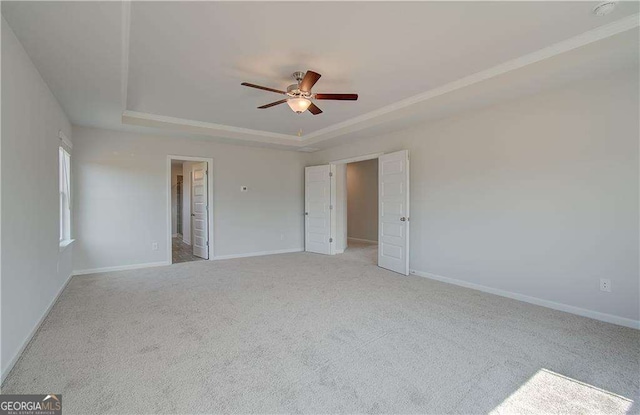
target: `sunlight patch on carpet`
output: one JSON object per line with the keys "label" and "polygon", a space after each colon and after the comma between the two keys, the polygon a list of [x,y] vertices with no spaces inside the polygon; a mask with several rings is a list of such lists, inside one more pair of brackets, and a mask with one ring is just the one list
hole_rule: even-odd
{"label": "sunlight patch on carpet", "polygon": [[626,414],[633,404],[632,400],[624,397],[545,369],[540,370],[492,411],[491,414],[500,414],[515,413],[524,414],[533,413],[537,414],[544,413],[569,413]]}

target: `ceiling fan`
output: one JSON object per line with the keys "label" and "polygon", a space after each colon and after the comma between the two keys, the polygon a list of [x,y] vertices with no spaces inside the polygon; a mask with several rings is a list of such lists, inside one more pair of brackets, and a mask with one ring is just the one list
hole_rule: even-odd
{"label": "ceiling fan", "polygon": [[330,93],[312,93],[311,89],[322,75],[312,71],[303,72],[298,71],[293,73],[293,78],[298,82],[288,86],[286,91],[279,90],[244,82],[241,85],[285,95],[287,95],[287,98],[258,107],[260,109],[266,109],[286,102],[293,111],[297,113],[302,113],[308,109],[314,115],[322,114],[322,110],[315,105],[311,100],[358,100],[358,94]]}

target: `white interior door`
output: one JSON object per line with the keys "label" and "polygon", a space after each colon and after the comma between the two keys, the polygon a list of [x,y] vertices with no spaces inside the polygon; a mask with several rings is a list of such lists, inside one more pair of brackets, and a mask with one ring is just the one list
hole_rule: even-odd
{"label": "white interior door", "polygon": [[331,172],[330,165],[308,167],[305,168],[305,251],[323,254],[331,255],[331,212],[330,208],[331,200]]}
{"label": "white interior door", "polygon": [[191,236],[193,253],[194,255],[205,259],[209,259],[209,255],[208,214],[208,179],[207,162],[193,163],[191,186],[191,218],[192,232]]}
{"label": "white interior door", "polygon": [[409,160],[407,149],[396,152],[379,156],[379,238],[378,261],[379,266],[405,275],[409,275]]}

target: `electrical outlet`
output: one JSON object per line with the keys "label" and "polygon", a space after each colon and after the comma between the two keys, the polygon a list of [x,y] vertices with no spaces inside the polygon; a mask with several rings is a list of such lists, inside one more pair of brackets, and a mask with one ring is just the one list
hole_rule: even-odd
{"label": "electrical outlet", "polygon": [[604,292],[611,292],[611,280],[609,279],[600,278],[600,290]]}
{"label": "electrical outlet", "polygon": [[248,187],[246,186],[241,186],[241,192],[246,192],[248,191]]}
{"label": "electrical outlet", "polygon": [[153,251],[157,251],[158,249],[158,244],[157,242],[153,242],[152,245],[152,249]]}

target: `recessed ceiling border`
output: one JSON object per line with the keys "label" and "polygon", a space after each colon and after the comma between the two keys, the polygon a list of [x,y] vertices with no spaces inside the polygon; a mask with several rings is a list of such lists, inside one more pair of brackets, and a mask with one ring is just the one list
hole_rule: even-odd
{"label": "recessed ceiling border", "polygon": [[368,127],[370,121],[394,112],[400,111],[414,105],[507,73],[542,61],[635,28],[640,25],[640,14],[635,14],[597,28],[523,56],[503,63],[425,92],[340,123],[312,132],[302,136],[306,144],[314,143],[339,136],[339,135],[360,130]]}
{"label": "recessed ceiling border", "polygon": [[275,144],[299,146],[301,143],[301,138],[297,136],[225,125],[166,116],[125,110],[122,115],[122,123],[124,124],[158,128],[170,129],[190,134],[210,136],[221,138],[229,138]]}
{"label": "recessed ceiling border", "polygon": [[[136,125],[157,128],[166,128],[194,134],[259,142],[286,145],[293,147],[303,147],[367,128],[384,121],[391,115],[417,104],[539,62],[638,27],[640,23],[640,14],[634,14],[541,49],[422,93],[339,123],[309,133],[301,136],[277,133],[261,130],[256,130],[232,126],[126,110],[126,84],[128,77],[128,29],[123,30],[123,88],[124,104],[122,116],[123,124]],[[123,8],[123,21],[127,19],[127,28],[130,24],[130,5],[127,13]],[[126,57],[125,54],[125,36],[126,40]]]}

